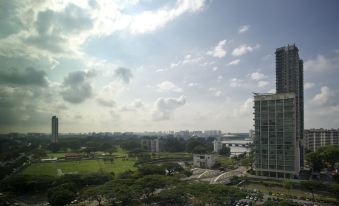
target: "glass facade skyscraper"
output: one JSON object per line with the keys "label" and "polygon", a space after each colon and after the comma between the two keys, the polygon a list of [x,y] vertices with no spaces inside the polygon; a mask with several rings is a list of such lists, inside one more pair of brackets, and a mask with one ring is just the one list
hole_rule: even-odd
{"label": "glass facade skyscraper", "polygon": [[304,158],[303,143],[304,117],[303,61],[299,58],[298,49],[295,45],[290,45],[276,49],[276,94],[255,94],[254,99],[254,112],[255,116],[254,120],[255,132],[254,144],[255,148],[255,170],[257,175],[276,177],[289,178],[299,174],[301,166],[303,167]]}
{"label": "glass facade skyscraper", "polygon": [[257,175],[284,178],[291,178],[299,173],[300,169],[299,156],[299,149],[296,137],[296,98],[294,93],[285,93],[281,94],[257,94],[254,96],[255,132],[254,144],[255,148],[255,163],[254,168]]}

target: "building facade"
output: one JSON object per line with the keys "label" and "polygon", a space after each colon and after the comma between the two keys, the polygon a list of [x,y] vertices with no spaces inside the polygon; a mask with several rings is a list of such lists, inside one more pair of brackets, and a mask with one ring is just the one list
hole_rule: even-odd
{"label": "building facade", "polygon": [[309,150],[314,151],[323,146],[330,145],[335,145],[339,146],[339,129],[324,129],[320,128],[322,129],[312,129],[306,130],[304,131],[305,149]]}
{"label": "building facade", "polygon": [[56,116],[52,116],[51,125],[51,133],[52,137],[51,142],[56,143],[58,142],[58,118]]}
{"label": "building facade", "polygon": [[144,138],[142,139],[141,140],[141,148],[153,153],[157,153],[161,151],[160,142],[161,141],[157,138]]}
{"label": "building facade", "polygon": [[276,49],[276,89],[277,93],[289,93],[291,92],[295,94],[296,114],[296,136],[300,149],[300,164],[303,168],[304,160],[303,138],[304,126],[304,99],[303,76],[303,60],[300,59],[299,54],[299,49],[294,45],[290,45]]}
{"label": "building facade", "polygon": [[257,175],[274,177],[279,178],[292,178],[300,173],[300,150],[298,140],[296,137],[297,130],[296,115],[297,111],[296,106],[296,95],[293,93],[281,93],[279,94],[256,94],[254,97],[254,107],[255,123],[254,121],[255,133],[254,144],[255,160],[254,169]]}
{"label": "building facade", "polygon": [[193,154],[193,166],[201,168],[211,168],[215,165],[216,161],[216,155],[214,154]]}

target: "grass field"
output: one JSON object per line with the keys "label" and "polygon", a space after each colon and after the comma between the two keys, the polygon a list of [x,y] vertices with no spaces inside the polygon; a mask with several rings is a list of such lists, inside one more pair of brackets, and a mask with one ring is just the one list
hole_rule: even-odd
{"label": "grass field", "polygon": [[71,172],[75,172],[80,174],[84,174],[96,172],[100,171],[110,173],[108,172],[113,172],[116,174],[121,173],[127,170],[137,170],[134,166],[134,161],[130,160],[115,159],[112,165],[109,161],[105,162],[102,160],[84,160],[78,161],[60,162],[38,163],[34,163],[22,171],[21,174],[34,175],[42,175],[57,176],[57,169],[61,169],[65,173]]}
{"label": "grass field", "polygon": [[218,160],[216,161],[220,163],[222,167],[225,167],[233,165],[235,162],[233,161],[236,161],[228,157],[220,156],[216,159]]}

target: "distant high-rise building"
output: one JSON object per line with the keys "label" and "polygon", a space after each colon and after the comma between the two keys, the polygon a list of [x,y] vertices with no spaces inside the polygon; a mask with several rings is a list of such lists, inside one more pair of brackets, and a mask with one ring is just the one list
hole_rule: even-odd
{"label": "distant high-rise building", "polygon": [[56,116],[52,116],[52,120],[51,124],[52,122],[51,129],[52,137],[51,141],[54,143],[58,142],[58,118]]}
{"label": "distant high-rise building", "polygon": [[300,164],[302,168],[304,164],[303,136],[304,128],[304,104],[303,71],[303,60],[300,59],[298,52],[299,52],[298,48],[294,45],[290,45],[276,49],[276,89],[277,93],[286,93],[291,92],[295,93],[296,97],[296,136],[300,149]]}
{"label": "distant high-rise building", "polygon": [[299,145],[295,135],[296,129],[296,103],[295,105],[296,98],[294,93],[282,93],[280,94],[257,94],[254,96],[255,122],[255,135],[254,142],[255,162],[254,169],[257,175],[281,178],[292,178],[300,173],[300,158]]}
{"label": "distant high-rise building", "polygon": [[313,151],[314,151],[323,146],[330,145],[335,145],[339,146],[339,129],[308,129],[310,130],[305,130],[304,135],[305,145],[305,149],[307,149]]}

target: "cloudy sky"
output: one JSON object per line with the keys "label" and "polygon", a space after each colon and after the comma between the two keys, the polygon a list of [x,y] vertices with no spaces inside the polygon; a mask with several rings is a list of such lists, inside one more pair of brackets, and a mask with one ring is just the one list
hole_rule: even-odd
{"label": "cloudy sky", "polygon": [[297,43],[305,69],[305,128],[339,128],[339,22],[338,1],[292,0],[279,1],[265,0],[250,1],[240,0],[96,0],[77,0],[71,1],[53,0],[0,0],[0,132],[49,132],[51,115],[59,116],[60,132],[123,131],[195,130],[217,129],[230,132],[245,132],[253,127],[252,103],[252,92],[275,92],[275,49],[290,43]]}

